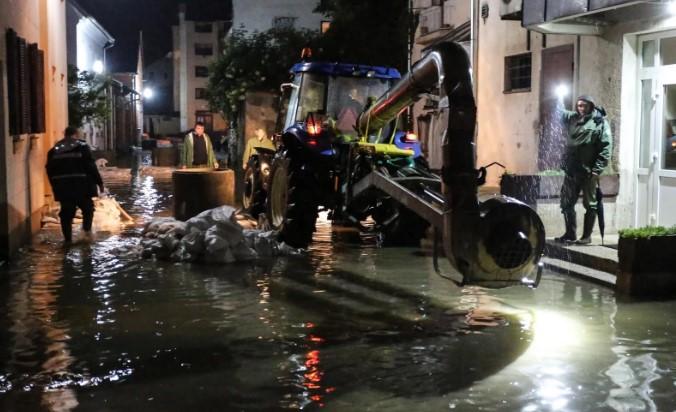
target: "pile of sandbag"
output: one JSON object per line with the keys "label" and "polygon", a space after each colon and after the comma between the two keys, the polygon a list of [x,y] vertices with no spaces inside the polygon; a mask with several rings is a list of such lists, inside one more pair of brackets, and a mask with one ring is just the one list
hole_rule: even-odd
{"label": "pile of sandbag", "polygon": [[216,263],[229,263],[283,255],[298,255],[300,251],[276,240],[274,232],[251,229],[244,229],[238,222],[235,208],[228,206],[224,206],[208,210],[184,222],[171,218],[155,218],[145,226],[141,243],[143,257],[150,257],[154,256],[159,259],[183,262],[202,261]]}

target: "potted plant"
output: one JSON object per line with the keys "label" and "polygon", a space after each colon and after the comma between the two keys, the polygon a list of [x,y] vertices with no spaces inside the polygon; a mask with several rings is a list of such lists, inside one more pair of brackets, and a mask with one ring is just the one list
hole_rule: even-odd
{"label": "potted plant", "polygon": [[649,297],[676,296],[676,226],[669,228],[659,226],[655,227],[648,227],[619,230],[619,244],[618,248],[619,268],[616,284],[616,290],[620,293],[625,295]]}

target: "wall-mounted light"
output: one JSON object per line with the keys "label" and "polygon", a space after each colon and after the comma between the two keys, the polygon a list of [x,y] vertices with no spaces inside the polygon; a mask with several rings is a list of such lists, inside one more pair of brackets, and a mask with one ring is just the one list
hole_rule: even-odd
{"label": "wall-mounted light", "polygon": [[563,100],[570,92],[569,88],[567,85],[563,84],[559,84],[555,89],[555,93],[558,98],[558,99]]}
{"label": "wall-mounted light", "polygon": [[99,74],[103,73],[104,69],[103,61],[99,60],[94,61],[94,62],[92,66],[92,70],[96,73]]}
{"label": "wall-mounted light", "polygon": [[143,91],[143,97],[146,99],[152,99],[154,95],[154,91],[152,88],[146,87]]}

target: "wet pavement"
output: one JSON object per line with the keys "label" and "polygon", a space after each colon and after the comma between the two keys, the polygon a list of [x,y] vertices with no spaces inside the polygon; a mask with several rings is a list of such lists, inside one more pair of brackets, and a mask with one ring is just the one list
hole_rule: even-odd
{"label": "wet pavement", "polygon": [[167,170],[150,169],[132,174],[125,170],[107,174],[106,185],[138,223],[118,233],[99,233],[96,242],[61,248],[56,233],[42,234],[11,266],[0,268],[0,411],[237,411],[241,410],[430,411],[658,411],[676,409],[676,327],[670,317],[676,308],[675,302],[618,302],[610,289],[547,272],[538,290],[519,288],[495,290],[455,286],[434,273],[431,257],[413,248],[377,248],[375,237],[321,223],[308,256],[229,265],[184,264],[140,259],[131,251],[139,240],[142,224],[153,216],[170,214],[170,175]]}

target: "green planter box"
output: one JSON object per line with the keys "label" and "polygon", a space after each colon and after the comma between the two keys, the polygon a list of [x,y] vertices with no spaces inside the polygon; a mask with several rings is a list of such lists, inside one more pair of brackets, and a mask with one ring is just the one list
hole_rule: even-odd
{"label": "green planter box", "polygon": [[628,238],[620,237],[618,249],[619,265],[619,271],[616,284],[616,289],[618,293],[629,296],[644,297],[671,297],[676,296],[676,235],[668,235],[664,236],[654,236],[646,238]]}
{"label": "green planter box", "polygon": [[540,180],[541,176],[537,175],[520,175],[504,174],[501,179],[500,184],[500,190],[501,194],[517,199],[529,205],[533,206],[537,203],[537,199],[539,196]]}

